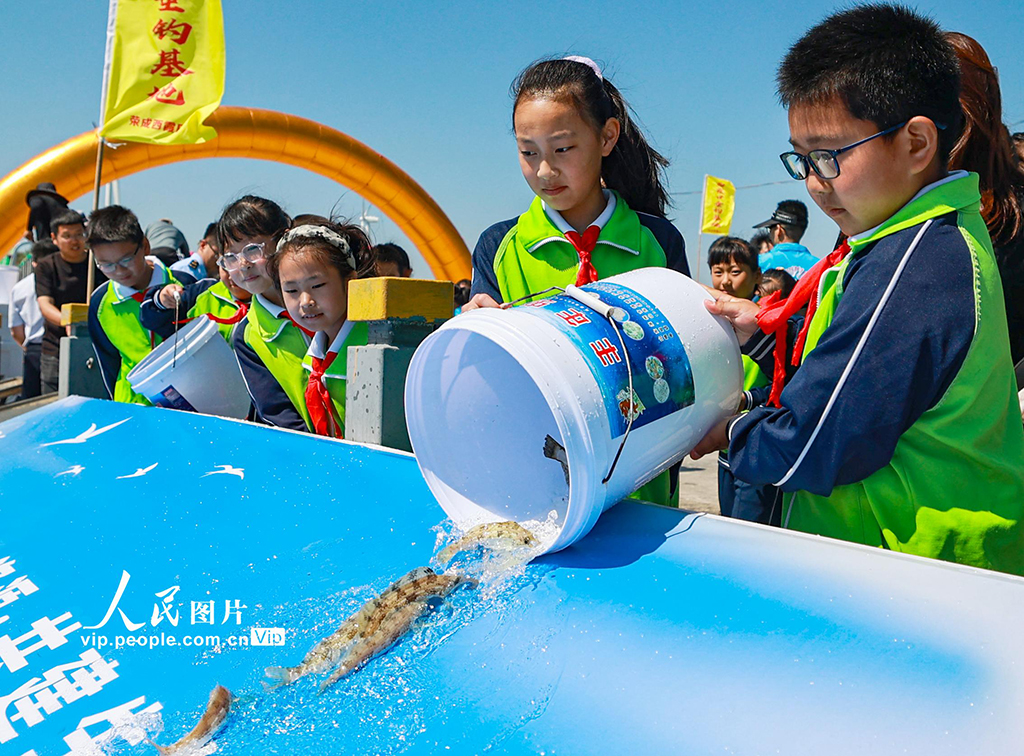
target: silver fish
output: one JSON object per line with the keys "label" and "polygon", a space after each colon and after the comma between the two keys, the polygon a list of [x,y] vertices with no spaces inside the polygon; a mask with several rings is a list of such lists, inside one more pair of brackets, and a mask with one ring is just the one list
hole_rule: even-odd
{"label": "silver fish", "polygon": [[214,735],[226,719],[231,705],[232,697],[231,693],[221,685],[217,685],[211,692],[207,709],[193,729],[185,736],[170,746],[161,746],[150,740],[149,742],[157,749],[162,756],[171,756],[198,748],[206,744]]}
{"label": "silver fish", "polygon": [[473,527],[463,536],[442,550],[437,557],[439,563],[446,565],[459,553],[483,545],[496,541],[504,542],[513,548],[523,546],[528,546],[536,544],[537,540],[531,532],[514,521],[503,521],[505,522],[487,523]]}

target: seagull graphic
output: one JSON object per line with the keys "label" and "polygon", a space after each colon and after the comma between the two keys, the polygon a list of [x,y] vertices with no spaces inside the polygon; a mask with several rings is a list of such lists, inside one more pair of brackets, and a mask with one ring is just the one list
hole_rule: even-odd
{"label": "seagull graphic", "polygon": [[89,428],[73,438],[42,444],[40,448],[54,445],[69,444],[80,444],[85,442],[128,421],[131,418],[126,418],[122,420],[98,429],[96,424],[92,423]]}
{"label": "seagull graphic", "polygon": [[85,468],[80,465],[74,465],[67,470],[56,474],[54,477],[58,477],[66,475],[78,476]]}
{"label": "seagull graphic", "polygon": [[127,479],[132,478],[141,477],[151,471],[158,466],[159,462],[157,462],[145,468],[138,468],[134,473],[127,475],[119,476],[115,479]]}
{"label": "seagull graphic", "polygon": [[230,465],[215,465],[221,469],[209,472],[200,477],[206,477],[217,474],[222,474],[235,475],[244,480],[244,468],[237,468]]}

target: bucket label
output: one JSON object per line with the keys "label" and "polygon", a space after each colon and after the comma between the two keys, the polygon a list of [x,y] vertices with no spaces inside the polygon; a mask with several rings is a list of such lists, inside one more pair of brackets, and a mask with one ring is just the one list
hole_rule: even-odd
{"label": "bucket label", "polygon": [[[564,332],[582,353],[601,389],[614,438],[625,433],[629,415],[633,416],[633,429],[638,428],[693,404],[695,395],[692,371],[682,341],[666,317],[647,299],[633,290],[615,283],[599,282],[580,287],[606,304],[622,309],[626,319],[618,324],[622,340],[607,319],[584,304],[564,294],[522,305],[535,309],[537,314]],[[633,393],[630,397],[628,371],[622,353],[623,342],[633,375]]]}
{"label": "bucket label", "polygon": [[162,400],[157,403],[161,406],[187,411],[198,412],[172,385],[160,392]]}

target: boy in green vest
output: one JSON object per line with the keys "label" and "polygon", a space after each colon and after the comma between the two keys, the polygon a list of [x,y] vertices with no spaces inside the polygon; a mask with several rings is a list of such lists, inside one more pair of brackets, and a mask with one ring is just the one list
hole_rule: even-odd
{"label": "boy in green vest", "polygon": [[194,283],[192,277],[181,273],[174,275],[156,258],[148,255],[150,248],[135,214],[126,208],[114,205],[93,212],[89,218],[88,241],[98,268],[110,279],[99,286],[90,297],[88,327],[107,392],[114,401],[150,405],[149,401],[131,388],[126,375],[162,340],[140,323],[140,307],[147,288],[170,283]]}
{"label": "boy in green vest", "polygon": [[[770,297],[763,308],[719,292],[708,309],[731,319],[745,349],[774,380],[771,405],[732,417],[715,428],[694,451],[694,457],[727,445],[733,474],[753,484],[772,483],[784,490],[783,527],[975,566],[1024,575],[1024,430],[1019,422],[1002,290],[991,242],[981,215],[977,175],[946,170],[947,156],[960,131],[959,72],[956,56],[935,24],[900,6],[870,5],[839,12],[815,27],[791,48],[778,75],[780,96],[788,111],[792,149],[780,156],[791,177],[804,181],[811,197],[838,225],[848,241],[807,273],[784,303]],[[806,324],[792,345],[786,335],[789,316],[807,304]],[[781,380],[794,362],[800,364],[783,392]]]}

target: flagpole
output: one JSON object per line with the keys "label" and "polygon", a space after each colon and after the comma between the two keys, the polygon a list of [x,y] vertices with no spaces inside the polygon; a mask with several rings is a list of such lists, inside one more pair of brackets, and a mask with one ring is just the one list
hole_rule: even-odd
{"label": "flagpole", "polygon": [[[98,134],[98,142],[94,185],[93,212],[99,209],[103,160],[105,141],[104,137]],[[88,253],[87,290],[87,302],[88,302],[94,289],[94,259],[92,250],[90,246]]]}
{"label": "flagpole", "polygon": [[697,269],[695,272],[694,280],[700,283],[701,260],[704,212],[707,185],[708,181],[707,173],[704,178],[703,187],[701,191],[701,198],[699,208],[698,241],[697,260]]}
{"label": "flagpole", "polygon": [[[103,73],[102,78],[99,123],[97,130],[98,139],[93,198],[93,212],[99,209],[103,159],[105,144],[105,139],[102,134],[105,125],[107,92],[110,74],[112,53],[116,31],[116,23],[118,0],[109,0]],[[94,288],[95,281],[94,271],[95,265],[91,246],[88,253],[87,290],[87,303],[89,302]]]}

